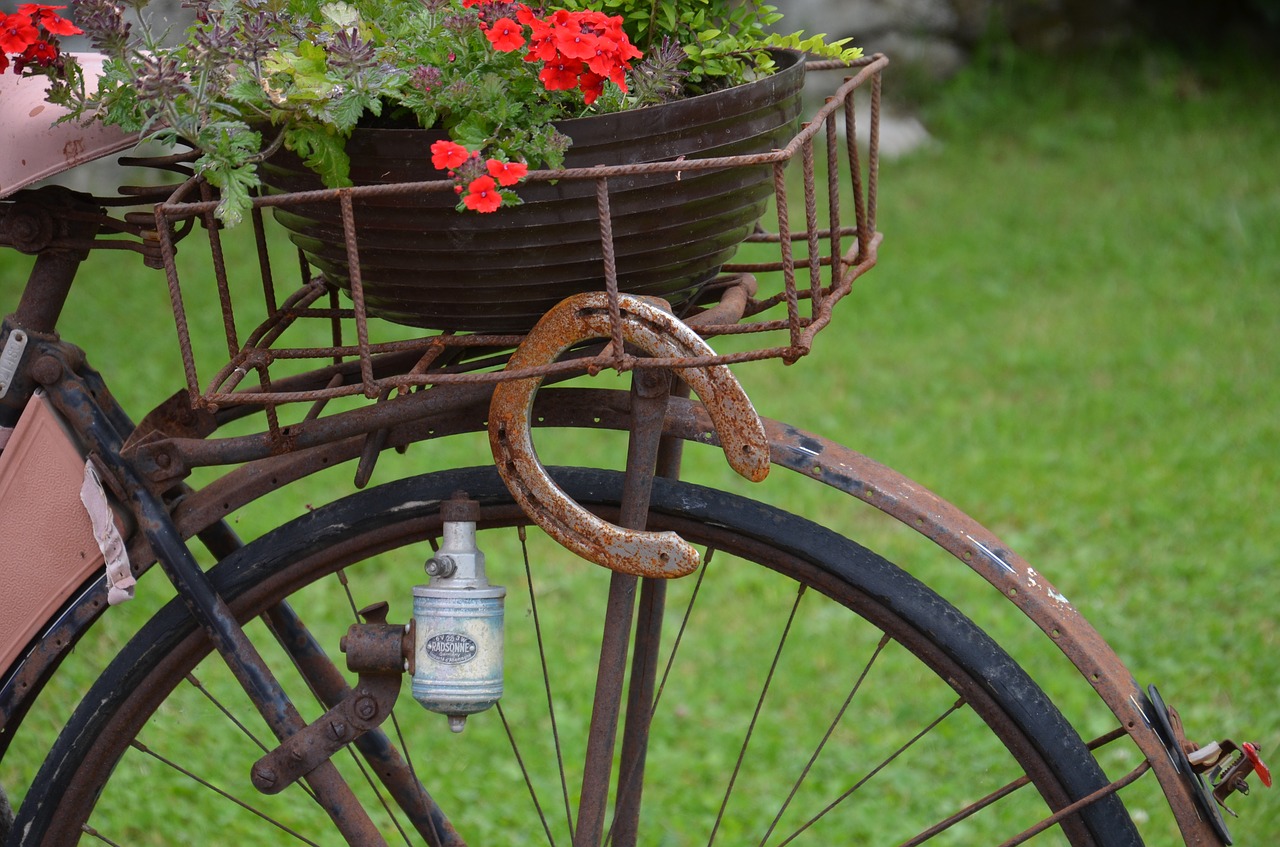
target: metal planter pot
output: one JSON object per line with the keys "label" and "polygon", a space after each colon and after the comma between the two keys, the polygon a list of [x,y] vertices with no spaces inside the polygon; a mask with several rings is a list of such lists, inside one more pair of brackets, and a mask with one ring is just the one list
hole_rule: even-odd
{"label": "metal planter pot", "polygon": [[[368,313],[401,324],[437,329],[504,333],[526,331],[550,308],[570,294],[606,288],[595,179],[526,182],[517,189],[525,203],[489,214],[458,213],[453,191],[426,190],[357,198],[354,207],[361,281]],[[758,221],[773,193],[771,168],[761,165],[679,173],[630,173],[609,178],[610,218],[620,291],[664,297],[678,308],[714,277]],[[805,64],[794,54],[779,54],[777,74],[742,86],[656,107],[563,122],[559,128],[573,139],[565,169],[765,153],[786,144],[796,132]],[[419,129],[358,129],[347,144],[356,185],[422,182],[447,178],[430,164],[429,146],[443,134]],[[314,265],[344,288],[349,275],[339,203],[329,202],[288,203],[275,209],[275,216]],[[263,166],[263,181],[277,194],[319,189],[318,178],[285,150]]]}

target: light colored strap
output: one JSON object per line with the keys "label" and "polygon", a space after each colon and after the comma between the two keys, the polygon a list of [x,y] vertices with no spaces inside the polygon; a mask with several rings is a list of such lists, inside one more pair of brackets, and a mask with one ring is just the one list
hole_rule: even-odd
{"label": "light colored strap", "polygon": [[107,580],[109,584],[108,601],[111,606],[133,599],[136,582],[131,570],[123,540],[119,533],[100,478],[92,463],[87,461],[85,467],[85,475],[81,493],[81,500],[90,518],[95,539],[105,559]]}

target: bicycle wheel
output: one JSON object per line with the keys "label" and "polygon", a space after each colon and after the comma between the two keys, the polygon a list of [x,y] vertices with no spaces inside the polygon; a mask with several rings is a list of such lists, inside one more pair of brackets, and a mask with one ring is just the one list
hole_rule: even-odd
{"label": "bicycle wheel", "polygon": [[[994,845],[1107,783],[1094,759],[1047,697],[995,643],[937,595],[879,556],[820,526],[765,505],[691,484],[657,480],[649,527],[674,530],[705,551],[699,574],[664,584],[665,603],[644,605],[662,591],[642,591],[642,607],[663,606],[655,688],[644,756],[617,754],[608,783],[644,788],[638,816],[613,813],[638,806],[609,794],[603,843],[681,844],[909,843],[938,829],[934,843]],[[371,767],[349,748],[333,758],[391,843],[570,844],[577,819],[580,796],[596,792],[581,781],[609,572],[576,559],[535,532],[511,532],[528,524],[491,467],[431,474],[367,490],[305,515],[230,554],[210,572],[213,580],[309,721],[324,710],[277,644],[281,610],[293,610],[332,652],[358,605],[388,598],[394,620],[407,620],[411,590],[440,530],[439,502],[462,490],[481,503],[480,540],[492,582],[507,585],[506,692],[498,708],[472,717],[459,735],[403,692],[385,731],[400,753],[373,757]],[[174,843],[216,831],[224,843],[334,843],[328,819],[300,784],[269,797],[250,786],[250,767],[272,742],[252,708],[179,602],[161,609],[110,665],[73,715],[20,808],[13,838],[23,844],[70,844],[84,833],[115,844]],[[1142,843],[1118,796],[1112,795],[1045,832],[1035,843],[1128,845]],[[623,480],[614,472],[561,468],[552,474],[572,498],[607,518],[615,514]],[[376,778],[397,769],[422,802],[404,813]],[[968,816],[961,809],[1020,782],[1033,783]]]}

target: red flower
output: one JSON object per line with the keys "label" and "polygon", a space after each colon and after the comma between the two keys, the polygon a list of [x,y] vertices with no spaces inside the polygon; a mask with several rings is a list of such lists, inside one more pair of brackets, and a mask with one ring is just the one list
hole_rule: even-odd
{"label": "red flower", "polygon": [[596,55],[598,36],[582,27],[570,27],[566,28],[557,28],[555,35],[555,46],[565,57],[582,60],[586,60]]}
{"label": "red flower", "polygon": [[584,104],[589,106],[594,103],[603,92],[603,86],[606,78],[590,71],[585,71],[582,75],[580,81],[581,89],[583,94]]}
{"label": "red flower", "polygon": [[548,91],[563,90],[571,90],[579,85],[579,69],[581,64],[560,59],[546,63],[539,77]]}
{"label": "red flower", "polygon": [[535,31],[535,36],[538,26],[549,30],[549,26],[534,14],[530,7],[525,4],[518,4],[516,14],[517,21],[526,26],[534,27]]}
{"label": "red flower", "polygon": [[549,60],[555,57],[554,36],[550,23],[537,17],[528,6],[522,4],[517,8],[516,19],[521,25],[530,28],[530,46],[526,61]]}
{"label": "red flower", "polygon": [[504,17],[493,24],[485,33],[495,50],[506,53],[515,51],[525,44],[525,40],[522,29],[516,22]]}
{"label": "red flower", "polygon": [[22,64],[33,64],[43,67],[49,67],[57,60],[58,50],[53,45],[46,41],[40,40],[29,45],[23,52],[20,58]]}
{"label": "red flower", "polygon": [[20,53],[40,38],[40,34],[29,16],[22,14],[9,14],[0,19],[0,49],[7,53]]}
{"label": "red flower", "polygon": [[8,68],[9,64],[9,60],[6,54],[0,51],[0,75]]}
{"label": "red flower", "polygon": [[494,180],[488,176],[481,176],[471,182],[466,196],[462,200],[467,208],[478,212],[485,213],[496,211],[503,203],[503,199]]}
{"label": "red flower", "polygon": [[590,56],[583,57],[591,71],[601,76],[608,76],[610,72],[619,62],[617,54],[618,44],[610,38],[602,36],[596,39],[595,48]]}
{"label": "red flower", "polygon": [[51,35],[70,35],[81,34],[82,30],[69,21],[55,14],[55,10],[65,9],[67,6],[57,6],[38,4],[23,4],[18,7],[18,13],[30,16],[31,20],[43,27]]}
{"label": "red flower", "polygon": [[530,41],[530,45],[525,57],[525,61],[530,62],[542,61],[547,62],[554,61],[560,55],[555,45],[555,37],[549,36],[540,39],[535,36]]}
{"label": "red flower", "polygon": [[505,162],[495,159],[489,159],[486,164],[488,172],[501,186],[513,186],[527,175],[528,169],[526,164],[518,162]]}
{"label": "red flower", "polygon": [[442,140],[434,142],[431,146],[432,158],[432,165],[439,170],[447,170],[459,167],[468,159],[469,153],[465,147],[452,141]]}

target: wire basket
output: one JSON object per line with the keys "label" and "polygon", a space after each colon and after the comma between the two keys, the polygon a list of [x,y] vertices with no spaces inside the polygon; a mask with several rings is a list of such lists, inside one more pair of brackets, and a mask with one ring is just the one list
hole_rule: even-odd
{"label": "wire basket", "polygon": [[[287,403],[324,403],[338,397],[385,399],[394,392],[452,383],[490,383],[527,377],[652,367],[690,367],[778,358],[791,362],[811,352],[816,335],[831,323],[834,308],[877,260],[876,187],[881,78],[887,59],[878,55],[854,63],[812,62],[805,70],[852,72],[784,147],[762,154],[529,173],[528,182],[582,183],[594,190],[606,292],[617,314],[617,271],[612,250],[611,186],[636,175],[771,168],[776,232],[758,226],[739,251],[678,315],[707,339],[738,336],[725,352],[677,361],[636,358],[620,345],[604,343],[576,351],[564,361],[533,369],[506,369],[506,354],[520,344],[523,334],[420,330],[370,316],[363,294],[355,228],[359,201],[382,194],[407,198],[453,189],[450,181],[437,181],[296,192],[256,197],[251,211],[254,250],[231,250],[213,216],[217,203],[207,185],[190,179],[155,209],[156,227],[171,297],[188,390],[194,406],[209,409],[246,405],[273,408]],[[282,257],[265,209],[280,212],[317,203],[334,204],[339,211],[346,251],[348,296],[312,266],[304,255]],[[200,344],[200,329],[218,313],[224,344]],[[198,264],[213,270],[218,310],[209,307],[208,272],[192,271]],[[301,283],[295,287],[282,281],[293,274]],[[176,243],[185,237],[180,260]]]}

